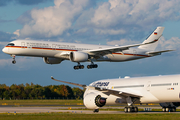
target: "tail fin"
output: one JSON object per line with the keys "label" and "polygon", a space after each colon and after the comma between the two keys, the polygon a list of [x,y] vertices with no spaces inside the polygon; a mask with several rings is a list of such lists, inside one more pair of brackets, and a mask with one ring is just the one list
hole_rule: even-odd
{"label": "tail fin", "polygon": [[161,37],[164,29],[164,27],[157,27],[153,32],[143,43],[149,43],[147,42],[157,41],[157,42],[152,42],[154,43],[140,46],[138,47],[141,49],[153,50],[151,51],[155,50],[158,44],[158,41],[160,37]]}

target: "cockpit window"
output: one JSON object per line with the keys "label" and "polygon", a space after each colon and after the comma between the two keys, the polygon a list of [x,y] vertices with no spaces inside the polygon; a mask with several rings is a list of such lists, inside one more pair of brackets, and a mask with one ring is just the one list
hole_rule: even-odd
{"label": "cockpit window", "polygon": [[14,43],[10,43],[6,46],[14,46]]}

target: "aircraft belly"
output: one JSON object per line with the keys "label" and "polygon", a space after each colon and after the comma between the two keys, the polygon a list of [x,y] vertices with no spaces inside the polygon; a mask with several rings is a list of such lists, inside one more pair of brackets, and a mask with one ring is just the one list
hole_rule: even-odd
{"label": "aircraft belly", "polygon": [[165,88],[158,88],[162,90],[157,91],[159,90],[155,89],[157,90],[152,90],[152,87],[151,89],[151,93],[162,102],[172,102],[174,99],[174,102],[179,101],[180,101],[180,96],[179,91],[176,91],[175,88],[170,88],[172,87],[167,88],[163,87]]}
{"label": "aircraft belly", "polygon": [[126,55],[108,55],[108,59],[109,57],[110,61],[117,62],[129,61],[132,60],[144,58],[140,56]]}

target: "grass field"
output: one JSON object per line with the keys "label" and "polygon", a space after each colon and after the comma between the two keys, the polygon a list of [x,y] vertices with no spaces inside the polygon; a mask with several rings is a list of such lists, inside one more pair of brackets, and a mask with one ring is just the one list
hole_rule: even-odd
{"label": "grass field", "polygon": [[81,114],[63,113],[39,113],[37,114],[15,114],[17,115],[12,114],[6,115],[8,114],[0,114],[0,119],[3,120],[33,120],[53,120],[62,119],[64,120],[69,119],[73,120],[86,119],[94,119],[111,120],[118,120],[116,119],[125,120],[153,120],[151,119],[158,120],[176,120],[180,119],[180,114],[168,114],[170,113],[164,114],[131,114]]}
{"label": "grass field", "polygon": [[54,99],[56,100],[0,100],[0,105],[24,105],[22,106],[31,105],[83,105],[83,100],[58,100]]}
{"label": "grass field", "polygon": [[[150,120],[154,119],[157,120],[169,120],[180,119],[180,114],[176,113],[166,113],[152,114],[154,113],[148,114],[142,114],[144,113],[139,114],[135,113],[117,114],[98,114],[94,113],[90,114],[70,113],[16,113],[18,114],[12,113],[0,113],[0,120],[33,120],[49,120],[64,119],[62,120],[70,119],[74,120],[85,119],[93,119],[112,120],[118,120],[116,119],[125,120],[145,120],[143,119]],[[70,105],[70,106],[77,105],[83,106],[83,101],[81,100],[0,100],[0,105],[19,105],[24,106],[29,105],[27,106],[36,105],[34,106],[42,105],[40,106],[47,105],[63,105],[61,106]],[[123,111],[123,109],[116,109],[116,105],[115,108],[110,108],[102,109],[100,110],[104,110],[113,111],[111,110],[119,111]],[[157,110],[155,108],[155,111],[161,111],[161,109]],[[143,111],[143,109],[139,109],[139,111]],[[85,110],[86,110],[86,108],[82,109]]]}

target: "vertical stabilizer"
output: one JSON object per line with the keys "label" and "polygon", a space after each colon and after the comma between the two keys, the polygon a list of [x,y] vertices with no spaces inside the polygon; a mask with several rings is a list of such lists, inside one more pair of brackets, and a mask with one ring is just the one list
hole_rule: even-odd
{"label": "vertical stabilizer", "polygon": [[164,27],[157,27],[156,30],[152,31],[154,32],[142,43],[148,43],[154,41],[158,41],[150,44],[139,46],[140,49],[145,49],[154,51],[156,48],[157,47],[159,38],[161,37],[164,29]]}

